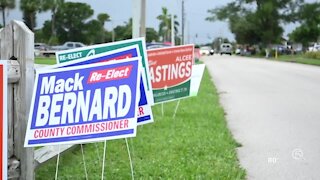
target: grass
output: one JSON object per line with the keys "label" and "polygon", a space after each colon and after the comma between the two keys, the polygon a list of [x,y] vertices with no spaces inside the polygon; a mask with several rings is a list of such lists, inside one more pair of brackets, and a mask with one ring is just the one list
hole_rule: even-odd
{"label": "grass", "polygon": [[282,55],[278,56],[278,58],[277,59],[273,58],[273,60],[281,61],[286,62],[291,62],[304,64],[315,65],[320,66],[320,60],[318,59],[308,58],[304,55],[302,54],[298,54],[300,55]]}
{"label": "grass", "polygon": [[56,64],[56,60],[55,57],[36,57],[35,60],[35,64],[50,64],[48,65]]}
{"label": "grass", "polygon": [[[161,105],[157,105],[152,108],[154,116],[155,122],[138,128],[137,137],[128,140],[131,150],[134,168],[134,175],[136,179],[245,179],[246,172],[239,165],[235,148],[239,146],[232,137],[228,129],[224,115],[224,111],[219,103],[218,95],[206,69],[198,96],[181,100],[179,108],[175,118],[172,118],[177,101],[164,104],[164,116],[162,116],[161,109]],[[131,179],[131,175],[128,155],[124,138],[107,142],[107,147],[105,175],[106,179]],[[85,179],[84,167],[80,147],[63,155],[60,159],[58,179]],[[84,144],[84,156],[89,179],[101,179],[103,143]],[[49,179],[54,179],[56,161],[54,160],[39,168],[36,172],[36,179],[42,180]]]}

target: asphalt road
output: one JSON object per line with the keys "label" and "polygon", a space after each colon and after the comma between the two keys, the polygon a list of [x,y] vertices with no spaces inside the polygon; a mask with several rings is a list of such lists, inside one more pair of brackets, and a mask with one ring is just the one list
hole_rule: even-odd
{"label": "asphalt road", "polygon": [[229,128],[235,139],[243,146],[238,149],[238,155],[241,166],[247,170],[247,178],[260,180],[267,179],[273,180],[280,179],[292,180],[297,179],[320,179],[320,67],[290,63],[286,63],[249,58],[224,55],[216,55],[202,58],[208,68],[220,95],[220,101],[226,112],[226,116]]}

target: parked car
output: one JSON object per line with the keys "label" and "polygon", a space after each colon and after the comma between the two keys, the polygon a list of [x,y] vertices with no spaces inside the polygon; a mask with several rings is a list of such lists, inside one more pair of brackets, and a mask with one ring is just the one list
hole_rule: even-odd
{"label": "parked car", "polygon": [[163,43],[153,42],[155,43],[146,43],[146,49],[153,49],[166,47],[170,47],[171,45]]}
{"label": "parked car", "polygon": [[276,51],[277,51],[278,54],[292,54],[293,49],[291,49],[291,47],[283,45],[279,44],[281,45],[273,45],[272,49]]}
{"label": "parked car", "polygon": [[242,54],[242,50],[239,48],[238,47],[235,51],[236,56],[237,55],[241,55]]}
{"label": "parked car", "polygon": [[36,50],[45,51],[49,49],[49,46],[47,44],[43,43],[34,43],[34,49]]}
{"label": "parked car", "polygon": [[232,45],[229,43],[224,43],[220,45],[220,55],[225,54],[226,54],[232,55]]}
{"label": "parked car", "polygon": [[43,53],[42,52],[49,50],[50,48],[47,44],[43,43],[34,43],[34,52],[35,56],[39,56]]}
{"label": "parked car", "polygon": [[84,47],[85,45],[83,43],[79,42],[66,42],[62,45],[56,46],[52,46],[52,50],[60,51],[61,50],[66,50],[76,48]]}
{"label": "parked car", "polygon": [[320,45],[319,44],[315,44],[307,49],[309,50],[307,51],[314,51],[312,52],[320,51]]}
{"label": "parked car", "polygon": [[206,56],[210,55],[213,55],[214,54],[214,50],[209,46],[204,46],[200,48],[200,54],[203,55],[208,55]]}

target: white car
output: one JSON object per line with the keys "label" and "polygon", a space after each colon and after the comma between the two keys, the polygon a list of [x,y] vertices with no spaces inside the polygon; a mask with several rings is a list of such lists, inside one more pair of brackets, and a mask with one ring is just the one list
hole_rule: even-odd
{"label": "white car", "polygon": [[229,43],[224,43],[220,45],[220,55],[225,54],[226,54],[232,55],[232,45]]}
{"label": "white car", "polygon": [[241,49],[239,48],[237,48],[235,52],[236,55],[241,55]]}
{"label": "white car", "polygon": [[318,44],[317,46],[316,44],[313,46],[308,48],[309,51],[311,51],[315,52],[320,51],[320,45]]}
{"label": "white car", "polygon": [[66,42],[62,45],[58,46],[52,46],[52,49],[57,51],[62,50],[67,50],[69,49],[78,48],[86,46],[87,45],[82,44],[84,43],[78,42]]}
{"label": "white car", "polygon": [[200,48],[200,54],[203,55],[208,55],[206,56],[210,55],[213,55],[214,54],[214,50],[209,46],[204,46]]}

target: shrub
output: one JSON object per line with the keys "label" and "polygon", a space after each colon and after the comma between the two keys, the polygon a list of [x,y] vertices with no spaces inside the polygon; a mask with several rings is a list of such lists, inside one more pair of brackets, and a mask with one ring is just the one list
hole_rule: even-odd
{"label": "shrub", "polygon": [[[276,50],[272,49],[270,52],[270,57],[275,57],[276,53]],[[279,52],[277,52],[278,54],[279,56]]]}
{"label": "shrub", "polygon": [[265,57],[266,55],[265,50],[261,51],[259,51],[258,56],[260,56]]}
{"label": "shrub", "polygon": [[319,59],[320,61],[320,51],[317,51],[313,52],[307,52],[305,53],[305,57],[315,59]]}

